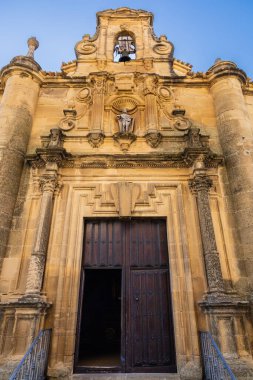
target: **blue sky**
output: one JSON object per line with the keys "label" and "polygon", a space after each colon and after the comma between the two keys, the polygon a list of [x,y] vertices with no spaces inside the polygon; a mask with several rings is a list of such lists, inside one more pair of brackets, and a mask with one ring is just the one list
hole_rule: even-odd
{"label": "blue sky", "polygon": [[175,57],[192,64],[194,71],[206,71],[213,63],[217,57],[236,62],[240,68],[244,69],[249,77],[253,78],[253,0],[137,0],[2,0],[1,9],[0,38],[0,68],[8,63],[14,55],[26,54],[27,50],[26,39],[34,34],[40,42],[40,46],[36,53],[36,59],[43,69],[49,71],[60,71],[61,63],[75,59],[74,48],[75,43],[80,40],[85,33],[95,33],[96,20],[95,13],[100,10],[125,6],[152,11],[155,17],[154,24],[154,30],[157,35],[166,34],[168,38],[175,46]]}

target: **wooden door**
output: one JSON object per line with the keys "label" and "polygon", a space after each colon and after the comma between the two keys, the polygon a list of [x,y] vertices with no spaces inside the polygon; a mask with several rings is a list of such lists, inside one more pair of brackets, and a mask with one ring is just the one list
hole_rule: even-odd
{"label": "wooden door", "polygon": [[176,371],[175,362],[175,355],[172,322],[170,314],[170,304],[168,283],[168,270],[164,269],[156,270],[143,269],[141,270],[130,270],[130,277],[129,312],[129,317],[127,323],[127,334],[129,338],[127,341],[127,347],[126,351],[128,355],[127,362],[127,370],[130,372],[172,372]]}
{"label": "wooden door", "polygon": [[[115,219],[90,220],[85,223],[83,273],[91,268],[106,270],[120,268],[122,276],[121,283],[121,350],[120,354],[121,362],[119,367],[96,368],[95,371],[113,371],[118,370],[122,372],[176,372],[174,337],[171,300],[166,223],[164,219],[136,219],[122,221]],[[79,335],[83,328],[85,310],[79,312]],[[93,370],[87,367],[87,372]],[[85,287],[85,275],[84,277],[84,289]],[[80,298],[82,302],[83,294]]]}

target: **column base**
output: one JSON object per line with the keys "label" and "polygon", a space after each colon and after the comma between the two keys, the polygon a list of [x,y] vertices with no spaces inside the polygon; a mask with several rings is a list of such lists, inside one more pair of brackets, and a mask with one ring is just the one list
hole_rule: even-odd
{"label": "column base", "polygon": [[236,359],[226,359],[226,360],[235,376],[237,380],[244,380],[253,379],[253,362],[252,358],[238,358]]}
{"label": "column base", "polygon": [[1,302],[0,305],[1,318],[0,325],[0,357],[1,363],[6,363],[6,365],[11,362],[20,361],[23,356],[34,339],[38,334],[40,330],[44,328],[44,323],[47,312],[51,305],[51,304],[41,297],[31,297],[23,296],[17,299],[9,299]]}
{"label": "column base", "polygon": [[234,293],[212,292],[214,293],[206,293],[199,305],[203,311],[208,317],[209,330],[225,358],[232,361],[237,360],[242,357],[251,357],[250,347],[250,343],[248,339],[249,334],[247,333],[248,325],[248,320],[249,302]]}

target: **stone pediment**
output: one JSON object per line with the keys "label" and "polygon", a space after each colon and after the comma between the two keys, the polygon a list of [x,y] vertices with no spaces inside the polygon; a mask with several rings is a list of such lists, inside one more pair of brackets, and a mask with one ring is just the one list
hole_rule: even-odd
{"label": "stone pediment", "polygon": [[143,10],[139,9],[137,10],[126,7],[119,7],[121,8],[113,9],[108,9],[97,13],[97,17],[98,23],[99,26],[101,16],[102,17],[117,17],[121,16],[126,17],[147,17],[150,19],[150,23],[152,26],[153,22],[153,14],[150,12]]}

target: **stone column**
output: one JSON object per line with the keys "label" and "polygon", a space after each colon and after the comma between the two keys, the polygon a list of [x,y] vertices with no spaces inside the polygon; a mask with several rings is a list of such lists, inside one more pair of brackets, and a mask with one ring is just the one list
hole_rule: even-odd
{"label": "stone column", "polygon": [[146,128],[147,132],[145,136],[147,142],[151,147],[156,148],[161,141],[162,136],[158,131],[158,125],[157,104],[156,100],[157,92],[157,84],[158,80],[156,76],[152,75],[149,75],[145,78],[144,83],[145,107],[145,118]]}
{"label": "stone column", "polygon": [[105,76],[95,76],[92,80],[94,86],[93,91],[93,100],[91,118],[91,130],[88,136],[88,140],[90,144],[94,147],[99,147],[103,142],[104,137],[103,130],[103,125],[104,105],[105,83]]}
{"label": "stone column", "polygon": [[219,138],[225,159],[225,163],[229,181],[231,197],[238,236],[238,260],[245,260],[246,267],[252,288],[253,284],[253,182],[253,128],[249,116],[242,91],[242,86],[246,81],[246,74],[233,63],[225,61],[218,60],[207,72],[209,78],[211,91],[213,98],[215,108]]}
{"label": "stone column", "polygon": [[50,232],[51,222],[52,217],[53,197],[57,184],[57,175],[58,165],[54,162],[49,162],[46,166],[46,170],[41,180],[42,195],[38,221],[33,249],[30,261],[27,278],[25,295],[31,297],[35,298],[40,296],[44,274],[47,250]]}
{"label": "stone column", "polygon": [[208,288],[208,293],[215,293],[220,294],[224,293],[224,286],[219,257],[217,249],[213,225],[208,195],[210,187],[212,186],[212,181],[206,174],[203,162],[198,162],[194,170],[194,178],[189,181],[189,185],[196,197],[199,219],[201,236],[205,265]]}
{"label": "stone column", "polygon": [[29,46],[30,56],[23,56],[15,57],[10,63],[2,69],[1,78],[4,85],[4,92],[0,107],[0,202],[1,206],[0,217],[0,267],[5,254],[6,248],[15,204],[20,182],[28,142],[30,135],[33,120],[33,116],[36,108],[41,81],[40,73],[40,66],[33,60],[30,44],[35,39],[29,39]]}

